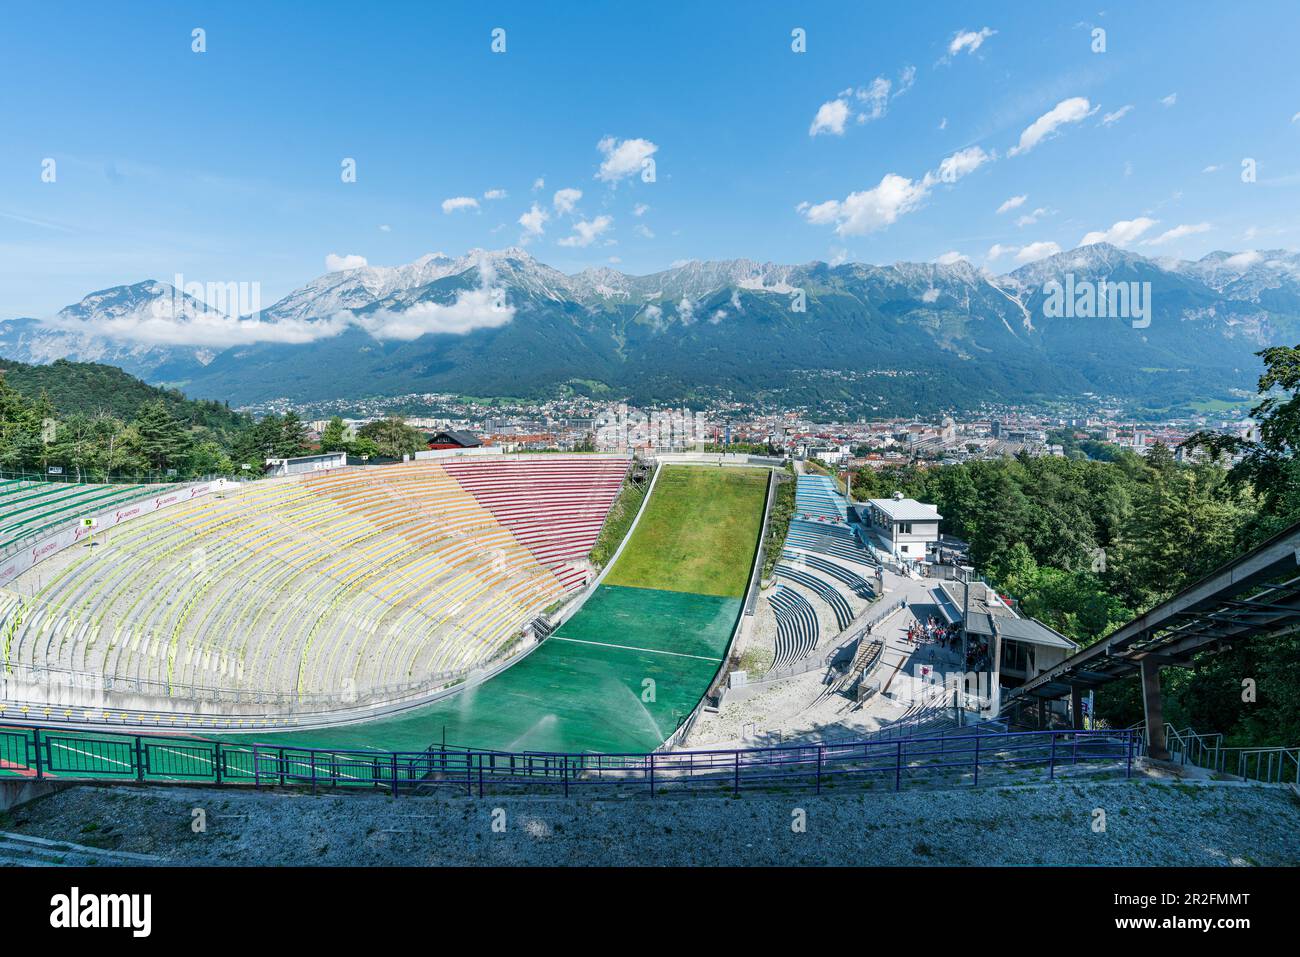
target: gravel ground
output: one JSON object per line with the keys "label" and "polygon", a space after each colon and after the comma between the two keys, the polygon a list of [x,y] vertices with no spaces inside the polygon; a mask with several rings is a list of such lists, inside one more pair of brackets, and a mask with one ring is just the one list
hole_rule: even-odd
{"label": "gravel ground", "polygon": [[[119,850],[160,855],[168,863],[191,865],[706,865],[1300,865],[1300,800],[1289,789],[1173,782],[1077,781],[1048,786],[884,793],[745,795],[739,799],[699,797],[596,801],[537,798],[462,799],[233,792],[211,790],[75,787],[12,810],[0,820],[1,829]],[[196,834],[191,827],[195,807],[206,812],[207,830]],[[800,810],[806,815],[806,831],[791,827]],[[1105,813],[1105,831],[1093,830],[1100,811]],[[504,822],[504,832],[493,831],[494,815]]]}
{"label": "gravel ground", "polygon": [[[825,672],[819,669],[776,682],[769,690],[743,701],[726,701],[718,712],[702,712],[687,741],[688,748],[739,748],[825,738],[853,738],[869,733],[907,713],[905,708],[883,698],[869,700],[860,709],[844,696],[836,695],[819,700],[824,688],[822,682]],[[892,658],[884,674],[891,669],[896,658]]]}

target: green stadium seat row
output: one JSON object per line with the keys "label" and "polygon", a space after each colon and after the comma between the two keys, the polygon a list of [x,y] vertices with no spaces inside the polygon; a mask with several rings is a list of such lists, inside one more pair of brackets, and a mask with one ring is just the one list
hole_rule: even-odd
{"label": "green stadium seat row", "polygon": [[0,551],[21,542],[35,538],[83,517],[87,517],[139,499],[157,494],[160,485],[115,485],[51,482],[47,483],[18,480],[0,480]]}

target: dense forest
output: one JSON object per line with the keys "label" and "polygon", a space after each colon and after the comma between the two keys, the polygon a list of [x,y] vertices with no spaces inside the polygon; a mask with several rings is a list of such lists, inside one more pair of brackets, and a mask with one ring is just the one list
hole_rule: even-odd
{"label": "dense forest", "polygon": [[[1171,450],[1158,444],[1144,457],[1107,446],[1107,461],[1065,457],[1019,457],[935,467],[862,468],[852,474],[855,498],[886,497],[895,491],[935,504],[944,518],[942,531],[970,542],[972,563],[1004,593],[1018,601],[1023,610],[1086,646],[1300,518],[1300,464],[1294,457],[1300,442],[1300,349],[1274,348],[1261,353],[1267,366],[1259,390],[1268,397],[1251,413],[1261,425],[1261,441],[1253,443],[1216,433],[1194,435],[1186,444],[1212,453],[1199,462],[1179,463]],[[1235,743],[1300,743],[1300,635],[1253,639],[1215,656],[1205,656],[1193,670],[1165,669],[1164,677],[1171,696],[1166,717],[1177,725],[1227,733]],[[1128,725],[1142,718],[1137,681],[1120,682],[1099,693],[1098,714]],[[1255,681],[1257,700],[1243,700],[1243,679]],[[1215,463],[1225,451],[1240,460],[1229,469]]]}
{"label": "dense forest", "polygon": [[294,413],[254,420],[219,403],[188,400],[180,392],[152,387],[114,367],[61,360],[43,367],[0,360],[0,472],[41,475],[56,467],[64,477],[80,481],[184,479],[207,475],[260,475],[265,458],[300,454],[307,450],[306,428]]}
{"label": "dense forest", "polygon": [[398,459],[425,446],[425,435],[397,418],[375,420],[349,435],[342,418],[330,420],[317,446],[308,442],[308,428],[293,411],[254,419],[217,402],[189,400],[178,391],[153,387],[112,366],[60,360],[44,367],[0,360],[0,473],[46,475],[53,466],[65,478],[81,481],[186,479],[210,475],[261,476],[266,459],[301,455],[314,450],[342,451],[380,461]]}

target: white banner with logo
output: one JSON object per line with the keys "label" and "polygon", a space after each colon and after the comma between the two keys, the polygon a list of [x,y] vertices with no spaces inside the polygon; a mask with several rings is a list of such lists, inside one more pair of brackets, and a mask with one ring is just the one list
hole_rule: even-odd
{"label": "white banner with logo", "polygon": [[[75,524],[36,542],[6,559],[0,567],[0,587],[6,586],[34,566],[50,556],[87,538],[93,534],[99,534],[122,523],[167,507],[189,501],[224,487],[226,483],[223,478],[214,481],[193,485],[171,487],[171,492],[143,499],[110,510],[80,517]],[[94,519],[93,526],[88,527],[83,523],[86,518]]]}

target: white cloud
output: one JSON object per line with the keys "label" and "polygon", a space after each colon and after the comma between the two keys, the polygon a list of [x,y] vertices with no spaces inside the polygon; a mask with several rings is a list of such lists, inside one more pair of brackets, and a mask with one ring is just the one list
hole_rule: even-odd
{"label": "white cloud", "polygon": [[997,31],[993,30],[986,26],[977,31],[958,31],[953,37],[949,44],[948,51],[949,56],[955,56],[964,50],[971,54],[979,49],[985,40],[996,34]]}
{"label": "white cloud", "polygon": [[539,177],[534,180],[532,187],[532,191],[539,191],[545,188],[545,181],[543,177]]}
{"label": "white cloud", "polygon": [[808,222],[815,225],[825,225],[835,222],[839,214],[840,202],[835,200],[830,200],[814,205],[806,201],[801,203],[796,207],[796,211],[803,215]]}
{"label": "white cloud", "polygon": [[643,162],[658,151],[658,146],[650,141],[640,138],[619,141],[614,136],[606,136],[597,143],[598,150],[606,156],[601,163],[596,178],[608,182],[615,183],[622,179],[640,172]]}
{"label": "white cloud", "polygon": [[613,222],[612,216],[601,215],[590,221],[585,220],[573,223],[574,234],[559,241],[559,245],[567,247],[586,247],[609,229]]}
{"label": "white cloud", "polygon": [[504,189],[488,189],[483,195],[483,200],[498,200],[507,198],[507,191]]}
{"label": "white cloud", "polygon": [[914,210],[928,195],[933,180],[929,174],[918,182],[893,173],[885,175],[877,186],[868,190],[852,193],[842,201],[831,200],[815,205],[804,203],[798,208],[808,222],[814,224],[836,223],[836,233],[842,236],[863,235],[891,225],[901,216]]}
{"label": "white cloud", "polygon": [[999,215],[1020,207],[1027,201],[1027,194],[1021,194],[1012,197],[1003,202],[996,211]]}
{"label": "white cloud", "polygon": [[391,232],[391,226],[387,224],[382,224],[378,227],[380,231]]}
{"label": "white cloud", "polygon": [[939,167],[939,178],[944,182],[951,183],[972,172],[995,158],[993,154],[987,153],[978,146],[972,146],[957,152],[942,160]]}
{"label": "white cloud", "polygon": [[635,217],[642,217],[650,208],[646,203],[638,203],[633,208],[632,212]]}
{"label": "white cloud", "polygon": [[[904,94],[914,85],[916,73],[915,66],[907,66],[901,71],[897,88],[886,77],[878,76],[865,86],[856,88],[850,87],[840,92],[835,98],[824,103],[820,106],[809,128],[809,136],[824,134],[842,135],[849,120],[862,124],[879,119],[886,114],[890,100]],[[854,112],[854,104],[858,106],[859,112]]]}
{"label": "white cloud", "polygon": [[171,286],[160,283],[155,289],[161,295],[146,308],[123,314],[89,319],[50,318],[43,323],[46,327],[78,335],[86,334],[147,345],[202,347],[220,349],[263,342],[286,344],[303,344],[337,336],[350,326],[349,319],[284,320],[275,322],[262,320],[260,313],[244,318],[232,317],[185,298]]}
{"label": "white cloud", "polygon": [[891,84],[889,80],[883,77],[876,77],[868,86],[857,89],[854,93],[856,99],[864,105],[866,112],[858,115],[857,120],[861,122],[878,119],[885,114],[891,89]]}
{"label": "white cloud", "polygon": [[1295,123],[1300,120],[1300,112],[1296,112],[1291,118],[1291,123]]}
{"label": "white cloud", "polygon": [[582,191],[575,188],[564,188],[556,192],[553,197],[553,205],[556,211],[561,215],[573,212],[577,202],[583,195]]}
{"label": "white cloud", "polygon": [[1212,228],[1209,222],[1194,224],[1182,224],[1171,229],[1154,238],[1144,241],[1143,245],[1160,245],[1177,240],[1189,235],[1206,232]]}
{"label": "white cloud", "polygon": [[1243,272],[1251,266],[1261,261],[1263,257],[1261,253],[1257,251],[1246,251],[1229,257],[1222,262],[1224,266],[1231,269]]}
{"label": "white cloud", "polygon": [[1137,217],[1133,220],[1117,221],[1107,230],[1089,232],[1080,241],[1078,245],[1085,246],[1103,242],[1115,245],[1126,245],[1135,241],[1144,233],[1156,224],[1156,220],[1145,217]]}
{"label": "white cloud", "polygon": [[[222,348],[258,343],[303,344],[335,337],[351,328],[361,328],[377,339],[411,340],[427,333],[465,333],[478,328],[504,325],[512,320],[515,309],[506,304],[505,291],[491,287],[494,276],[480,265],[481,288],[460,291],[452,304],[423,303],[402,312],[383,311],[360,317],[346,310],[322,319],[265,321],[260,314],[239,319],[182,298],[169,286],[159,284],[161,295],[149,308],[103,320],[48,320],[50,327],[146,344]],[[361,256],[327,256],[327,268],[353,268],[366,262]]]}
{"label": "white cloud", "polygon": [[1037,207],[1031,212],[1017,218],[1016,223],[1017,228],[1035,224],[1045,215],[1049,212],[1045,207]]}
{"label": "white cloud", "polygon": [[643,224],[638,224],[634,226],[634,232],[646,239],[653,239],[655,236],[654,232],[648,227]]}
{"label": "white cloud", "polygon": [[363,267],[368,265],[367,259],[360,255],[355,254],[341,255],[330,253],[325,258],[325,265],[328,272],[335,272]]}
{"label": "white cloud", "polygon": [[526,231],[526,236],[541,236],[544,231],[544,225],[550,218],[549,213],[534,202],[529,211],[519,218],[518,222]]}
{"label": "white cloud", "polygon": [[952,265],[962,261],[969,261],[966,256],[956,251],[949,251],[939,256],[936,260],[937,263],[944,265]]}
{"label": "white cloud", "polygon": [[893,94],[895,98],[902,95],[908,91],[914,84],[917,71],[915,66],[909,65],[904,67],[900,74],[897,88]]}
{"label": "white cloud", "polygon": [[1022,264],[1038,260],[1061,252],[1061,248],[1057,243],[1049,241],[1041,241],[1028,244],[1020,248],[1015,257],[1017,262]]}
{"label": "white cloud", "polygon": [[694,305],[687,297],[683,296],[677,304],[676,310],[679,317],[684,324],[690,324],[694,319]]}
{"label": "white cloud", "polygon": [[847,101],[842,99],[838,99],[821,104],[809,128],[809,135],[814,136],[826,133],[837,135],[842,135],[850,113]]}
{"label": "white cloud", "polygon": [[445,199],[442,203],[441,207],[444,214],[450,214],[456,211],[464,209],[471,209],[475,210],[479,209],[479,204],[477,200],[471,197],[463,196]]}
{"label": "white cloud", "polygon": [[945,130],[947,126],[948,122],[947,117],[942,117],[937,128],[941,131]]}
{"label": "white cloud", "polygon": [[1028,152],[1063,125],[1078,122],[1095,112],[1088,99],[1083,97],[1073,97],[1060,102],[1051,110],[1041,116],[1022,132],[1018,144],[1009,151],[1008,156]]}
{"label": "white cloud", "polygon": [[1132,111],[1134,107],[1131,104],[1123,106],[1115,111],[1104,114],[1102,120],[1103,125],[1109,126],[1118,121]]}
{"label": "white cloud", "polygon": [[506,304],[504,290],[488,288],[485,274],[485,285],[476,289],[460,291],[452,304],[425,302],[399,312],[382,311],[355,318],[356,323],[377,339],[386,340],[411,341],[427,334],[451,334],[462,335],[480,328],[493,328],[508,324],[513,319],[515,308]]}
{"label": "white cloud", "polygon": [[1213,164],[1207,166],[1203,168],[1202,173],[1208,174],[1216,172],[1222,169],[1222,165],[1217,164]]}
{"label": "white cloud", "polygon": [[934,303],[939,298],[939,290],[934,288],[929,288],[921,296],[922,301],[926,303]]}
{"label": "white cloud", "polygon": [[1177,101],[1177,93],[1175,92],[1161,98],[1160,103],[1166,107],[1171,107],[1175,105]]}
{"label": "white cloud", "polygon": [[1016,262],[1023,264],[1060,253],[1061,249],[1057,243],[1049,241],[1038,241],[1021,246],[998,244],[991,246],[985,255],[986,261],[993,262],[1007,255],[1014,254]]}

